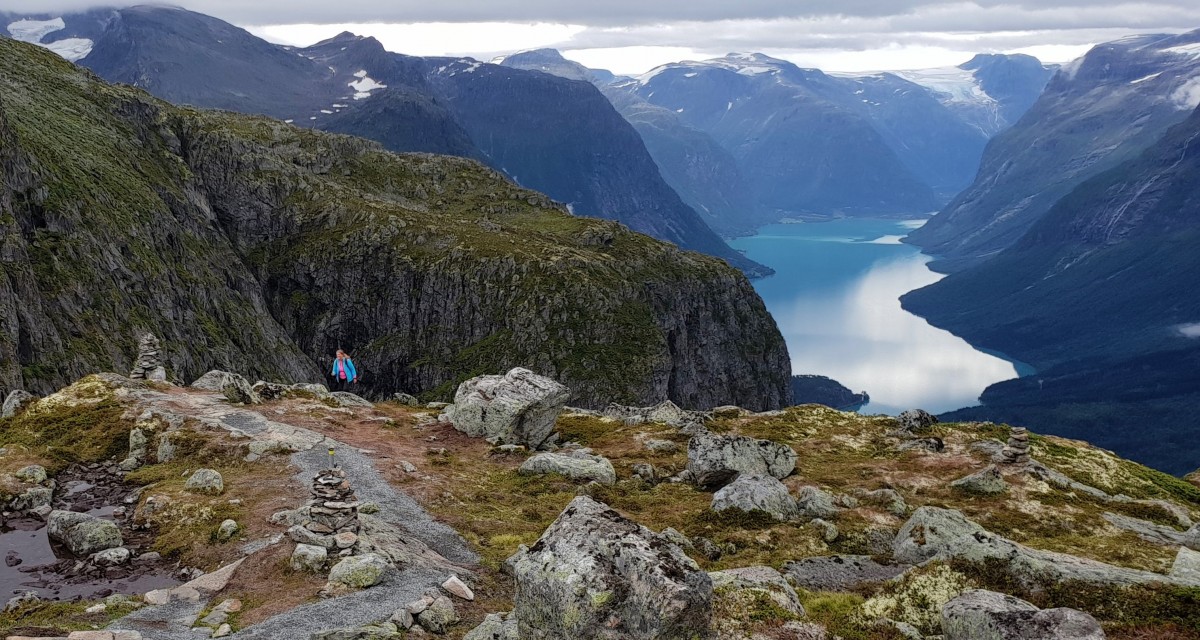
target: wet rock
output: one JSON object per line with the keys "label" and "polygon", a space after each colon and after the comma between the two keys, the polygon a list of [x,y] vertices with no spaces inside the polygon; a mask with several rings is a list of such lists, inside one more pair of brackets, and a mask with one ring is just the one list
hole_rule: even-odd
{"label": "wet rock", "polygon": [[51,539],[61,543],[76,556],[85,557],[97,552],[121,546],[123,542],[120,531],[115,523],[86,514],[66,511],[52,511],[48,518],[48,534]]}
{"label": "wet rock", "polygon": [[747,609],[764,597],[770,600],[780,608],[798,617],[802,617],[806,614],[795,590],[779,572],[767,566],[752,566],[708,573],[713,583],[714,592],[735,608],[741,602]]}
{"label": "wet rock", "polygon": [[572,479],[595,481],[605,485],[615,484],[616,480],[615,470],[609,460],[601,456],[577,452],[555,453],[538,453],[527,460],[518,468],[520,473],[526,475],[537,475],[549,473],[556,473]]}
{"label": "wet rock", "polygon": [[223,479],[220,473],[211,469],[197,469],[187,480],[185,484],[185,489],[192,492],[214,495],[219,495],[223,493],[224,489]]}
{"label": "wet rock", "polygon": [[983,590],[970,590],[949,601],[942,609],[942,630],[946,640],[1027,640],[1041,638],[1060,640],[1102,640],[1106,637],[1099,623],[1090,614],[1067,608],[1041,610],[1027,602],[1011,596]]}
{"label": "wet rock", "polygon": [[43,484],[48,478],[45,468],[39,465],[34,464],[28,465],[16,471],[15,475],[18,480],[33,484]]}
{"label": "wet rock", "polygon": [[775,442],[734,435],[721,435],[705,432],[692,437],[688,444],[687,474],[693,484],[703,488],[718,488],[732,481],[738,473],[769,475],[781,480],[793,472],[798,457],[795,451],[789,446]]}
{"label": "wet rock", "polygon": [[507,564],[516,581],[515,613],[522,640],[547,640],[555,638],[629,638],[633,639],[706,637],[710,634],[712,581],[681,549],[666,538],[620,516],[608,507],[587,497],[576,497],[534,545],[510,557]]}
{"label": "wet rock", "polygon": [[830,518],[836,516],[840,509],[834,505],[835,500],[831,494],[813,486],[804,486],[799,489],[796,500],[799,516],[806,518]]}
{"label": "wet rock", "polygon": [[446,581],[441,584],[442,588],[452,595],[465,600],[472,601],[475,597],[473,592],[457,575],[451,575]]}
{"label": "wet rock", "polygon": [[6,418],[14,416],[22,411],[33,402],[37,400],[37,397],[23,390],[14,390],[6,397],[0,410],[0,418]]}
{"label": "wet rock", "polygon": [[568,388],[551,379],[522,368],[514,368],[503,376],[482,376],[463,382],[456,391],[454,404],[445,409],[447,417],[456,429],[474,437],[482,437],[502,444],[523,444],[533,448],[541,447],[551,436],[558,416],[570,392]]}
{"label": "wet rock", "polygon": [[347,408],[373,408],[374,406],[371,402],[355,394],[348,392],[338,391],[330,394],[333,399],[340,407]]}
{"label": "wet rock", "polygon": [[93,556],[93,560],[98,566],[107,567],[123,565],[130,561],[132,554],[126,547],[116,547],[98,552]]}
{"label": "wet rock", "polygon": [[787,521],[798,514],[796,501],[790,494],[786,486],[773,476],[742,473],[733,482],[717,491],[714,495],[711,505],[712,510],[719,511],[734,508],[749,512],[755,510],[766,512],[779,521]]}
{"label": "wet rock", "polygon": [[37,510],[44,507],[48,508],[51,503],[53,495],[53,489],[48,487],[37,486],[28,488],[12,500],[11,507],[14,511],[23,512],[28,512]]}
{"label": "wet rock", "polygon": [[520,640],[516,618],[510,614],[491,613],[487,615],[481,624],[464,635],[463,640]]}
{"label": "wet rock", "polygon": [[458,617],[453,602],[445,596],[439,596],[424,610],[415,616],[416,621],[423,628],[434,633],[443,634],[458,621]]}
{"label": "wet rock", "polygon": [[314,573],[320,573],[325,563],[328,556],[327,548],[321,546],[306,544],[298,544],[296,548],[293,552],[290,559],[290,564],[293,569],[299,571],[308,571]]}
{"label": "wet rock", "polygon": [[939,420],[931,414],[921,409],[910,409],[901,413],[896,417],[901,431],[916,435],[921,435],[929,433],[934,425],[938,424]]}
{"label": "wet rock", "polygon": [[871,556],[859,555],[837,555],[825,557],[811,557],[785,564],[783,571],[796,586],[813,591],[849,591],[868,584],[883,582],[895,578],[911,568],[909,565],[895,564],[883,564]]}
{"label": "wet rock", "polygon": [[1008,485],[995,464],[989,466],[979,471],[949,483],[951,487],[971,493],[984,494],[997,494],[1007,492]]}
{"label": "wet rock", "polygon": [[257,404],[262,401],[254,392],[249,382],[242,375],[216,370],[208,372],[191,384],[193,388],[222,393],[230,403]]}
{"label": "wet rock", "polygon": [[952,542],[964,536],[985,531],[981,526],[968,519],[960,511],[929,507],[919,507],[897,534],[892,546],[893,558],[898,562],[909,564],[918,564],[946,550]]}
{"label": "wet rock", "polygon": [[218,542],[226,542],[236,535],[240,529],[240,528],[237,522],[231,519],[226,519],[220,523],[216,532],[216,538]]}
{"label": "wet rock", "polygon": [[330,572],[329,577],[329,582],[353,588],[367,588],[379,583],[390,564],[382,557],[372,552],[364,555],[347,557],[336,564]]}

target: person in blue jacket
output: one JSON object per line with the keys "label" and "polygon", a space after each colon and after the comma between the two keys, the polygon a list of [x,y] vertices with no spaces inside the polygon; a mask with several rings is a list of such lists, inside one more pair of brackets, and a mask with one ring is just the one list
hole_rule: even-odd
{"label": "person in blue jacket", "polygon": [[354,364],[351,358],[342,350],[338,348],[333,364],[331,374],[333,378],[333,390],[338,391],[346,391],[349,384],[357,382],[357,372]]}

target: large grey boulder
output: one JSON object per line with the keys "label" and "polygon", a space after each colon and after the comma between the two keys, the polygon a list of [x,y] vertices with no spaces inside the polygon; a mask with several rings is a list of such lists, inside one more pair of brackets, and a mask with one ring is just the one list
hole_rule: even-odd
{"label": "large grey boulder", "polygon": [[487,615],[482,623],[463,636],[463,640],[520,640],[517,621],[513,615],[493,613]]}
{"label": "large grey boulder", "polygon": [[219,495],[224,492],[223,478],[219,472],[215,470],[202,468],[192,473],[185,483],[185,489],[188,491],[213,495]]}
{"label": "large grey boulder", "polygon": [[997,494],[1005,492],[1008,486],[997,466],[992,464],[977,472],[951,482],[949,486],[969,493],[986,494]]}
{"label": "large grey boulder", "polygon": [[792,583],[799,587],[814,591],[848,591],[864,585],[888,581],[907,571],[912,566],[901,564],[884,564],[867,555],[837,555],[824,557],[811,557],[787,563],[782,569]]}
{"label": "large grey boulder", "polygon": [[484,437],[493,442],[507,444],[521,444],[534,448],[540,447],[551,436],[558,416],[570,394],[569,389],[555,381],[522,368],[516,368],[501,376],[481,376],[465,381],[458,387],[453,405],[446,407],[446,416],[456,429],[474,437]]}
{"label": "large grey boulder", "polygon": [[760,510],[769,514],[779,521],[785,521],[797,515],[796,501],[790,494],[786,486],[773,476],[757,474],[739,474],[733,482],[717,491],[714,495],[711,505],[712,510],[719,511],[735,508],[745,511]]}
{"label": "large grey boulder", "polygon": [[572,479],[594,481],[606,485],[613,485],[616,481],[615,471],[610,461],[601,456],[578,452],[568,452],[564,453],[539,453],[526,460],[519,468],[519,473],[526,475],[537,475],[551,473],[556,473]]}
{"label": "large grey boulder", "polygon": [[320,572],[324,565],[328,556],[328,552],[325,547],[302,543],[297,545],[290,558],[290,564],[293,569],[299,571],[308,571],[314,573]]}
{"label": "large grey boulder", "polygon": [[14,511],[25,512],[31,511],[43,507],[47,507],[52,503],[53,491],[52,487],[35,486],[26,489],[13,500],[10,505]]}
{"label": "large grey boulder", "polygon": [[21,411],[28,405],[37,400],[37,397],[23,390],[14,390],[6,397],[0,410],[0,418],[5,418],[12,417]]}
{"label": "large grey boulder", "polygon": [[735,435],[721,435],[705,432],[692,437],[688,444],[688,460],[686,472],[693,484],[705,488],[716,488],[730,483],[738,473],[768,475],[781,479],[793,472],[798,456],[791,447],[776,442]]}
{"label": "large grey boulder", "polygon": [[900,429],[905,432],[916,435],[928,433],[939,420],[931,414],[921,409],[911,409],[900,413],[897,417]]}
{"label": "large grey boulder", "polygon": [[262,401],[253,390],[252,386],[242,375],[218,370],[208,372],[194,382],[190,386],[198,389],[221,393],[230,403],[257,404]]}
{"label": "large grey boulder", "polygon": [[971,590],[962,594],[945,604],[942,609],[942,630],[946,640],[1102,640],[1106,637],[1099,623],[1091,615],[1077,610],[1065,608],[1042,610],[1027,602],[1008,595],[982,590]]}
{"label": "large grey boulder", "polygon": [[371,402],[353,393],[341,391],[335,391],[329,395],[339,407],[348,408],[373,408],[374,406]]}
{"label": "large grey boulder", "polygon": [[386,559],[376,553],[368,553],[363,555],[346,557],[335,565],[330,572],[328,579],[330,583],[339,584],[354,588],[367,588],[378,584],[383,578],[385,571],[391,566]]}
{"label": "large grey boulder", "polygon": [[796,502],[799,515],[805,518],[830,518],[836,515],[840,509],[835,505],[834,497],[829,493],[814,486],[804,486],[799,489]]}
{"label": "large grey boulder", "polygon": [[751,566],[708,573],[712,580],[714,592],[724,599],[736,609],[738,604],[753,606],[764,598],[768,599],[780,608],[798,617],[804,617],[805,611],[795,590],[788,582],[785,577],[773,568],[765,566]]}
{"label": "large grey boulder", "polygon": [[713,594],[712,579],[671,540],[623,517],[607,506],[583,495],[574,499],[531,548],[518,550],[507,562],[516,583],[513,615],[517,618],[521,640],[546,640],[562,638],[679,640],[711,637],[711,606]]}
{"label": "large grey boulder", "polygon": [[984,531],[983,527],[968,519],[959,511],[926,506],[918,508],[897,534],[892,545],[893,558],[898,562],[915,565],[925,561],[946,550],[950,544],[962,537]]}
{"label": "large grey boulder", "polygon": [[47,520],[47,530],[49,538],[61,543],[73,554],[80,557],[85,557],[97,552],[122,546],[123,542],[120,530],[115,523],[88,514],[56,510],[50,513]]}
{"label": "large grey boulder", "polygon": [[1200,584],[1200,552],[1195,551],[1186,547],[1181,547],[1178,552],[1169,575],[1173,578],[1195,584]]}

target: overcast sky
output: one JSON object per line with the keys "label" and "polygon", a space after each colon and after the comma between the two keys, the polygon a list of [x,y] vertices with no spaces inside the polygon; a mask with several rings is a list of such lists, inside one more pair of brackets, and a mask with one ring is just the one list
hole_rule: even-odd
{"label": "overcast sky", "polygon": [[[416,55],[460,55],[486,59],[525,48],[554,47],[589,66],[636,74],[668,61],[714,57],[733,51],[760,52],[832,71],[906,69],[959,64],[977,52],[1028,52],[1050,62],[1063,62],[1078,56],[1094,44],[1135,33],[1183,31],[1200,28],[1200,0],[1149,0],[1137,3],[1102,0],[977,0],[968,3],[931,0],[607,0],[603,2],[556,0],[174,0],[174,4],[222,18],[278,43],[307,45],[345,30],[379,38],[389,50]],[[37,12],[77,9],[97,4],[82,0],[0,0],[0,9]]]}

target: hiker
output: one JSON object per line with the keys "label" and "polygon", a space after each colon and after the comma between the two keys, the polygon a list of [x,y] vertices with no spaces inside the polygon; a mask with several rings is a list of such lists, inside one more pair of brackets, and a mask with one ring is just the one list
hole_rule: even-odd
{"label": "hiker", "polygon": [[344,391],[348,390],[348,385],[357,381],[357,372],[352,360],[342,349],[338,349],[336,354],[331,373],[333,380],[333,391]]}

